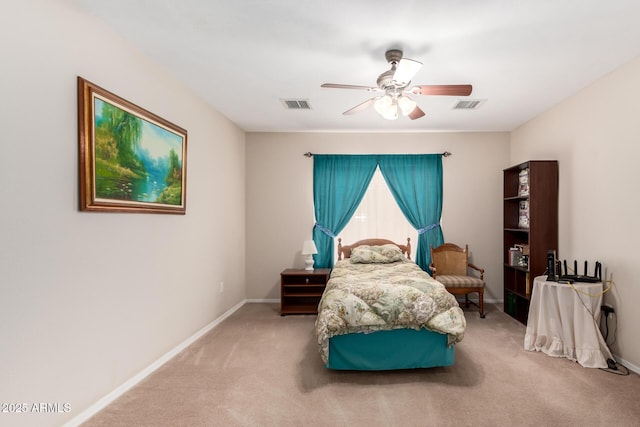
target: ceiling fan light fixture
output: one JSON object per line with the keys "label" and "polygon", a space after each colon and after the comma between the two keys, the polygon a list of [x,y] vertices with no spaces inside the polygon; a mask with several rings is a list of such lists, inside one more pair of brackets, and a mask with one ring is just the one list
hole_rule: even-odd
{"label": "ceiling fan light fixture", "polygon": [[397,119],[398,115],[398,106],[396,101],[393,97],[388,94],[386,94],[375,101],[374,106],[375,110],[384,118],[389,120],[393,120]]}
{"label": "ceiling fan light fixture", "polygon": [[377,86],[362,86],[346,84],[324,83],[320,87],[331,88],[366,90],[370,92],[380,93],[380,96],[375,96],[344,112],[343,115],[350,115],[361,111],[373,105],[377,113],[386,119],[391,120],[397,119],[400,113],[412,120],[418,119],[425,116],[425,112],[421,109],[413,99],[404,95],[453,96],[469,96],[473,90],[472,85],[468,84],[438,85],[420,85],[409,88],[410,83],[422,66],[422,62],[404,58],[402,50],[392,49],[385,52],[385,57],[391,68],[379,75],[376,81]]}
{"label": "ceiling fan light fixture", "polygon": [[384,94],[386,95],[380,97],[375,101],[374,106],[375,110],[381,115],[384,116],[389,113],[388,112],[392,106],[393,101],[391,97],[387,94]]}
{"label": "ceiling fan light fixture", "polygon": [[384,118],[388,120],[396,120],[398,117],[398,110],[397,105],[393,105],[387,112],[387,113],[383,115]]}
{"label": "ceiling fan light fixture", "polygon": [[388,109],[391,106],[392,102],[392,98],[387,94],[381,97],[380,97],[375,101],[374,106],[375,110],[380,114],[383,115]]}
{"label": "ceiling fan light fixture", "polygon": [[398,105],[404,116],[408,116],[415,109],[417,105],[417,103],[410,98],[406,96],[399,96],[398,99]]}

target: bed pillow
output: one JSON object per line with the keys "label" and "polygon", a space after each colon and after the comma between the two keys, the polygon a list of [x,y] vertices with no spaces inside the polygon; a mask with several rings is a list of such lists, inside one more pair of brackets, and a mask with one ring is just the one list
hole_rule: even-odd
{"label": "bed pillow", "polygon": [[401,261],[404,257],[403,253],[396,245],[389,244],[378,246],[373,246],[363,245],[352,249],[350,258],[352,263],[361,263],[365,264],[380,263],[391,263]]}

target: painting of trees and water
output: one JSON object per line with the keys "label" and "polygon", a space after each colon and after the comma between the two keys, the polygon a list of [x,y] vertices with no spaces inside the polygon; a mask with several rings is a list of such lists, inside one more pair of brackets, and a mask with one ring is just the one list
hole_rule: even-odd
{"label": "painting of trees and water", "polygon": [[98,97],[94,97],[94,122],[95,198],[115,201],[147,203],[179,206],[183,204],[183,147],[185,143],[183,136],[129,112]]}

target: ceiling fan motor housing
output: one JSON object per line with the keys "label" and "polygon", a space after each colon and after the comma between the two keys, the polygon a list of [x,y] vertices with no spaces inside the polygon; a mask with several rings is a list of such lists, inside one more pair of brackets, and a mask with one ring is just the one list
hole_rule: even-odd
{"label": "ceiling fan motor housing", "polygon": [[394,83],[393,77],[395,73],[395,69],[393,67],[392,69],[384,72],[378,77],[377,82],[378,87],[384,90],[392,90],[396,88],[396,86]]}
{"label": "ceiling fan motor housing", "polygon": [[397,65],[397,63],[401,60],[403,56],[403,52],[400,50],[394,49],[390,49],[392,50],[388,50],[385,54],[385,57],[388,63],[392,65]]}

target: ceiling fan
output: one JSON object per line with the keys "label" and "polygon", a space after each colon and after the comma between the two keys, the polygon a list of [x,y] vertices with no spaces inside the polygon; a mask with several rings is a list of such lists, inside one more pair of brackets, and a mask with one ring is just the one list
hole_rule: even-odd
{"label": "ceiling fan", "polygon": [[422,66],[420,62],[403,57],[403,51],[395,49],[385,52],[385,57],[391,68],[380,75],[377,80],[377,86],[365,86],[325,83],[320,86],[326,88],[351,89],[365,90],[370,92],[379,93],[380,95],[369,99],[344,112],[344,115],[355,114],[373,105],[376,111],[386,119],[393,120],[398,119],[398,109],[404,115],[413,120],[426,115],[408,95],[433,95],[456,96],[469,96],[472,91],[472,86],[468,84],[462,85],[420,85],[409,88],[411,80]]}

